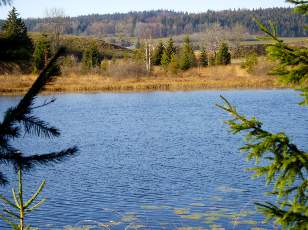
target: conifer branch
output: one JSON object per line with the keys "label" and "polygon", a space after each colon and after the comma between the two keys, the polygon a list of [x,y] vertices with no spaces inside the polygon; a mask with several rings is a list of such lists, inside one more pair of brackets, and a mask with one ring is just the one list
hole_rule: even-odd
{"label": "conifer branch", "polygon": [[[267,131],[262,128],[262,123],[255,118],[248,119],[244,115],[240,115],[234,106],[225,98],[221,96],[225,104],[216,106],[229,113],[234,119],[226,121],[233,133],[238,133],[243,132],[247,135],[245,136],[246,144],[240,149],[247,153],[247,160],[256,160],[257,166],[248,170],[254,171],[254,177],[265,177],[268,185],[273,183],[273,187],[271,195],[276,195],[278,199],[277,203],[279,206],[269,203],[262,204],[257,203],[258,209],[269,219],[275,219],[277,224],[280,224],[285,227],[296,228],[308,225],[308,183],[307,179],[308,171],[308,153],[301,150],[294,144],[290,142],[288,137],[283,133],[274,134]],[[261,166],[259,165],[262,158],[267,158],[266,164]],[[289,200],[289,197],[294,197],[293,200]]]}
{"label": "conifer branch", "polygon": [[38,154],[29,156],[25,156],[19,157],[21,158],[16,161],[21,161],[22,163],[23,170],[29,170],[38,165],[50,165],[61,162],[65,160],[70,157],[74,156],[78,151],[78,149],[75,145],[75,147],[69,148],[65,150],[59,151],[61,152],[56,152],[45,154]]}

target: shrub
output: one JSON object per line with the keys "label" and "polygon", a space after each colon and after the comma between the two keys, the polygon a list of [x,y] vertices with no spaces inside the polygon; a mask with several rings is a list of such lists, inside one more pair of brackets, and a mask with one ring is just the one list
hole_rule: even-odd
{"label": "shrub", "polygon": [[241,65],[241,67],[245,69],[250,73],[252,73],[254,69],[258,63],[258,58],[256,54],[257,53],[251,53],[247,55],[244,62]]}
{"label": "shrub", "polygon": [[104,72],[108,71],[109,61],[105,59],[105,60],[102,61],[100,65],[101,70]]}
{"label": "shrub", "polygon": [[131,78],[136,78],[148,75],[144,65],[142,63],[132,62],[117,62],[115,63],[110,65],[109,68],[108,72],[110,77],[120,80],[120,79]]}
{"label": "shrub", "polygon": [[216,53],[212,53],[214,54],[210,54],[208,60],[209,58],[209,65],[212,66],[216,65]]}

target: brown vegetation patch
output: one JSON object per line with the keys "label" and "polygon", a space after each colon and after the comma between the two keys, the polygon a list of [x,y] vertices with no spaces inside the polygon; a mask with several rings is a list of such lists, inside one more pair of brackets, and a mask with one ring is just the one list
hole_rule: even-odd
{"label": "brown vegetation patch", "polygon": [[[73,74],[60,76],[51,84],[47,86],[45,92],[49,93],[58,92],[124,92],[133,91],[137,92],[148,91],[168,91],[191,90],[214,89],[238,89],[261,88],[283,88],[283,86],[274,76],[262,75],[253,75],[248,73],[238,65],[231,65],[227,66],[216,66],[205,68],[194,68],[182,73],[175,75],[165,73],[162,69],[158,68],[154,70],[151,76],[126,76],[125,78],[117,79],[109,76],[97,75],[80,75]],[[0,94],[5,95],[19,95],[25,93],[35,79],[35,75],[0,75],[1,82],[0,87]]]}

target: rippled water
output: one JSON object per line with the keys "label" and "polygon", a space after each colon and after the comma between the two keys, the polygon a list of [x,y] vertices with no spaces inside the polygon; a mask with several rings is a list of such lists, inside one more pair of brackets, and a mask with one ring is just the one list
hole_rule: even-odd
{"label": "rippled water", "polygon": [[[222,227],[228,229],[249,229],[256,227],[271,229],[272,225],[262,223],[263,217],[255,212],[254,202],[264,200],[264,181],[251,179],[249,173],[243,170],[251,164],[245,162],[244,157],[238,150],[242,143],[242,137],[229,134],[227,126],[223,123],[228,117],[225,113],[215,107],[215,103],[220,102],[219,95],[223,94],[245,114],[258,116],[264,123],[264,127],[272,131],[286,131],[299,146],[308,148],[307,108],[300,107],[296,104],[301,99],[296,92],[289,90],[251,90],[247,91],[222,91],[134,93],[122,94],[70,94],[57,96],[57,102],[37,111],[40,117],[61,128],[63,136],[59,139],[34,141],[28,138],[15,143],[27,152],[40,153],[62,149],[77,144],[80,149],[79,156],[51,168],[38,169],[25,177],[26,182],[25,189],[29,192],[33,191],[43,178],[48,182],[43,194],[49,198],[45,205],[31,215],[28,220],[34,226],[44,229],[62,229],[66,226],[76,226],[89,225],[96,229],[174,229],[182,227],[200,227],[205,228]],[[8,107],[17,103],[19,97],[0,97],[0,108],[1,116]],[[16,184],[13,176],[12,182],[9,186],[0,188],[0,192],[9,195],[10,187]],[[7,225],[0,221],[0,229],[8,229]],[[47,97],[40,97],[38,101],[43,101]]]}

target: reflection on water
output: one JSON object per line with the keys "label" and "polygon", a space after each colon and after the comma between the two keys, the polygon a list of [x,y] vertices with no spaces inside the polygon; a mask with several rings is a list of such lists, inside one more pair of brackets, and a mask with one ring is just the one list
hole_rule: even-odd
{"label": "reflection on water", "polygon": [[[76,227],[88,226],[89,229],[251,229],[273,229],[272,224],[263,223],[263,217],[255,212],[254,202],[270,199],[264,196],[264,181],[250,179],[251,174],[243,170],[252,165],[244,161],[244,156],[238,150],[242,143],[241,137],[231,135],[223,121],[229,117],[213,105],[219,101],[221,93],[238,106],[239,110],[248,115],[255,115],[263,121],[266,129],[273,131],[287,131],[293,141],[307,148],[307,108],[298,107],[296,103],[301,100],[294,91],[287,90],[248,90],[250,91],[201,92],[106,94],[72,94],[58,96],[55,103],[38,111],[40,117],[61,128],[63,138],[52,140],[41,140],[33,141],[27,138],[15,144],[21,145],[23,150],[34,153],[42,153],[62,149],[76,143],[81,149],[79,156],[49,169],[37,170],[26,176],[26,190],[30,193],[44,177],[48,182],[42,195],[49,197],[45,205],[30,217],[31,224],[42,229],[62,229],[69,226]],[[19,100],[15,97],[0,97],[0,113]],[[9,187],[0,188],[0,192],[9,195]],[[0,229],[7,229],[7,225],[0,221]],[[16,185],[12,176],[13,183],[9,186]]]}

